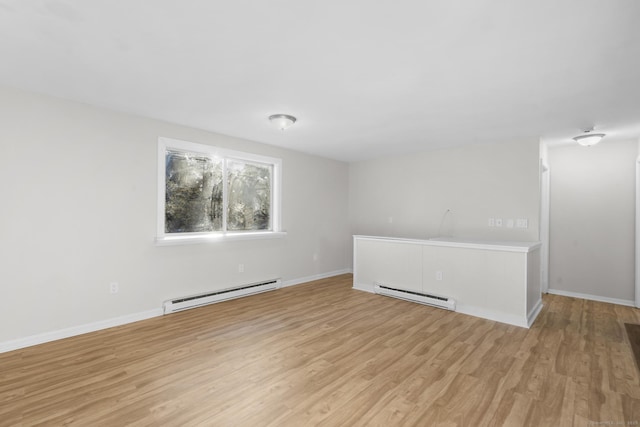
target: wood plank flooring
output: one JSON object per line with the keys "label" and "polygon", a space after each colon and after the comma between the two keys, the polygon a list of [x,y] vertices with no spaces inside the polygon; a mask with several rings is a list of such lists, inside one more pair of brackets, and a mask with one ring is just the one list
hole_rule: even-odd
{"label": "wood plank flooring", "polygon": [[640,425],[640,386],[638,373],[623,323],[640,323],[640,313],[637,309],[546,294],[542,313],[529,330],[412,303],[352,290],[352,275],[344,275],[28,348],[0,355],[0,425],[149,426],[413,426],[559,426]]}

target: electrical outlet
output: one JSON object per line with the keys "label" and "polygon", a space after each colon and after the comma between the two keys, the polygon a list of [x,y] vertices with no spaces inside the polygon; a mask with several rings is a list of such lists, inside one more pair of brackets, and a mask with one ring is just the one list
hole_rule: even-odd
{"label": "electrical outlet", "polygon": [[528,228],[528,219],[517,219],[516,222],[516,227],[525,229]]}
{"label": "electrical outlet", "polygon": [[243,273],[245,271],[245,267],[244,264],[238,264],[238,271],[239,273]]}
{"label": "electrical outlet", "polygon": [[495,218],[489,218],[488,221],[488,226],[491,227],[495,227],[496,223],[495,225]]}
{"label": "electrical outlet", "polygon": [[119,286],[118,282],[111,282],[109,285],[109,289],[111,294],[115,294],[119,292]]}
{"label": "electrical outlet", "polygon": [[438,281],[442,281],[443,279],[443,275],[442,271],[436,271],[436,280]]}

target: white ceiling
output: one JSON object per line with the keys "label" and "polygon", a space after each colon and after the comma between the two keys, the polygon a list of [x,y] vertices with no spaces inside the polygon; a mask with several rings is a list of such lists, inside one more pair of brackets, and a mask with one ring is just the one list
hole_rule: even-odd
{"label": "white ceiling", "polygon": [[[565,140],[592,126],[612,137],[640,137],[640,0],[317,0],[0,0],[0,84],[8,85],[346,161],[477,143],[526,141],[532,139]],[[292,114],[300,120],[284,133],[270,127],[267,116],[276,113]]]}

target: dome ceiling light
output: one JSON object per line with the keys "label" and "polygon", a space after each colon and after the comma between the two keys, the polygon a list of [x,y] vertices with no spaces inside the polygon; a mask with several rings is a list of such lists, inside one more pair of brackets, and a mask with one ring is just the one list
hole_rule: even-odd
{"label": "dome ceiling light", "polygon": [[601,133],[589,133],[593,131],[592,129],[588,130],[585,130],[585,134],[574,137],[573,140],[582,146],[592,146],[600,142],[600,140],[606,135]]}
{"label": "dome ceiling light", "polygon": [[292,126],[297,120],[294,116],[289,115],[285,114],[275,114],[268,117],[270,122],[276,127],[282,131]]}

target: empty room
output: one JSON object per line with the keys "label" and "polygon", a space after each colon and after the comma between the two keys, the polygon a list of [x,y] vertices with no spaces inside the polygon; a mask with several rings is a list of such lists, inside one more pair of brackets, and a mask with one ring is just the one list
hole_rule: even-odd
{"label": "empty room", "polygon": [[640,425],[640,99],[640,2],[635,0],[445,1],[169,1],[0,0],[0,235],[0,426],[567,426]]}

